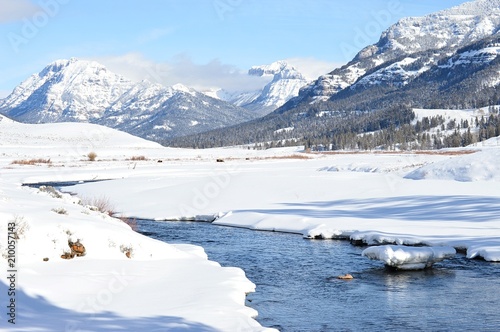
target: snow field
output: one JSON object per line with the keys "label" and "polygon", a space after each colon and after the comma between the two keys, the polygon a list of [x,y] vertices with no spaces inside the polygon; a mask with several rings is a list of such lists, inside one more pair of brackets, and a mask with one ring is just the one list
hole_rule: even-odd
{"label": "snow field", "polygon": [[[256,290],[241,269],[221,266],[208,260],[202,248],[185,245],[170,245],[135,233],[123,222],[78,204],[79,199],[69,195],[57,198],[47,192],[20,186],[24,183],[55,181],[109,180],[82,184],[67,188],[82,198],[106,197],[119,215],[155,219],[216,219],[215,223],[253,229],[292,232],[311,238],[346,238],[375,245],[385,244],[443,246],[466,250],[468,258],[483,258],[489,261],[500,261],[500,189],[497,175],[500,165],[497,138],[475,148],[478,152],[466,155],[389,153],[346,153],[327,155],[311,154],[308,159],[298,158],[299,148],[288,148],[257,151],[240,148],[201,150],[171,149],[102,127],[82,124],[26,125],[11,123],[4,118],[0,123],[0,216],[3,221],[16,222],[20,230],[17,254],[20,277],[17,287],[20,311],[18,331],[87,329],[100,331],[174,329],[233,331],[265,331],[253,318],[258,313],[244,305],[245,293]],[[86,256],[63,261],[59,256],[69,249],[68,242],[78,240],[86,247]],[[48,158],[52,164],[25,165],[12,164],[13,159]],[[5,256],[8,228],[4,222],[0,226],[0,252]],[[93,150],[99,155],[96,162],[87,161],[85,154]],[[131,161],[132,156],[145,155],[146,161]],[[0,259],[2,269],[7,270],[6,259]],[[2,280],[0,292],[8,291]]]}

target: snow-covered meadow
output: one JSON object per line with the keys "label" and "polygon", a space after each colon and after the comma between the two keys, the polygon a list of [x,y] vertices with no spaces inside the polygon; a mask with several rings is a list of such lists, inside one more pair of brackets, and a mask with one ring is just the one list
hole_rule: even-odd
{"label": "snow-covered meadow", "polygon": [[[17,284],[16,289],[17,310],[16,325],[7,324],[5,318],[1,324],[10,331],[61,330],[137,331],[146,330],[261,331],[266,329],[251,317],[258,315],[254,310],[245,306],[245,294],[256,289],[241,269],[221,266],[208,260],[201,247],[166,244],[135,233],[123,222],[79,203],[80,198],[87,202],[100,197],[120,216],[156,219],[202,219],[225,225],[296,233],[309,238],[346,238],[371,244],[425,245],[454,247],[471,258],[481,257],[489,261],[500,261],[500,148],[498,138],[466,149],[473,153],[370,153],[304,154],[298,147],[258,151],[242,148],[199,150],[170,149],[100,126],[79,124],[24,125],[0,118],[0,253],[8,258],[8,223],[15,222],[19,237],[16,249]],[[61,195],[20,186],[28,182],[107,180],[81,184],[67,188],[79,196]],[[68,241],[83,243],[87,255],[64,261],[60,256],[69,249]],[[0,293],[7,293],[9,287],[2,278]],[[96,152],[96,161],[88,161],[88,152]],[[1,259],[2,270],[8,271],[7,259]],[[30,161],[35,165],[22,165],[22,161]]]}

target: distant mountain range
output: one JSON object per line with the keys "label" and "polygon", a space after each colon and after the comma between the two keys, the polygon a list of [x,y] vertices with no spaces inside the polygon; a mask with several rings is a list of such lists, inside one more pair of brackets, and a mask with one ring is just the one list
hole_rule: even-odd
{"label": "distant mountain range", "polygon": [[[216,90],[202,93],[181,85],[166,87],[145,81],[134,83],[109,71],[98,63],[73,59],[56,61],[26,80],[6,98],[0,101],[0,112],[16,120],[33,123],[44,122],[77,121],[101,124],[170,145],[192,147],[204,147],[262,142],[289,142],[296,143],[320,141],[327,142],[338,131],[346,130],[354,116],[389,110],[420,108],[452,108],[463,109],[500,104],[500,0],[476,0],[422,17],[404,18],[384,31],[377,43],[364,48],[346,65],[309,82],[294,68],[282,60],[266,66],[256,66],[249,69],[248,75],[269,77],[269,82],[262,90],[235,92]],[[356,119],[356,127],[360,133],[374,127],[372,115],[370,125],[364,125],[364,120]]]}
{"label": "distant mountain range", "polygon": [[500,104],[500,0],[477,0],[422,17],[404,18],[383,32],[378,42],[363,49],[346,65],[320,77],[300,90],[299,95],[268,115],[221,131],[217,130],[200,135],[169,141],[169,144],[184,146],[188,141],[203,144],[208,141],[219,142],[223,145],[290,140],[298,142],[321,140],[326,142],[336,128],[342,128],[342,121],[350,121],[350,115],[371,112],[377,110],[419,108],[454,108],[461,109]]}
{"label": "distant mountain range", "polygon": [[142,137],[158,141],[173,137],[194,134],[218,128],[226,127],[247,121],[269,112],[284,104],[289,99],[298,95],[298,88],[292,84],[306,83],[302,76],[284,62],[272,72],[274,79],[261,91],[254,92],[255,96],[246,103],[241,100],[241,95],[235,99],[213,98],[205,94],[180,84],[168,87],[146,81],[135,83],[110,71],[102,65],[93,61],[84,61],[73,58],[69,60],[58,60],[48,65],[39,73],[33,75],[23,82],[6,98],[0,101],[0,113],[19,121],[30,123],[59,122],[89,122],[103,125],[124,131]]}

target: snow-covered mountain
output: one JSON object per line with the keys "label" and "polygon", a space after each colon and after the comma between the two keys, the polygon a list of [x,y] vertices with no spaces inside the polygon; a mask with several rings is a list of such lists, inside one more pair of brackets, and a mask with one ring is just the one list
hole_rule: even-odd
{"label": "snow-covered mountain", "polygon": [[[422,17],[404,18],[383,32],[378,42],[361,50],[352,61],[302,88],[297,97],[291,99],[266,117],[225,130],[223,134],[217,131],[203,136],[198,141],[213,142],[221,136],[231,144],[249,142],[282,142],[286,140],[298,142],[319,142],[326,145],[335,133],[333,128],[343,130],[352,125],[352,116],[366,114],[367,118],[376,111],[387,112],[407,111],[416,108],[467,109],[500,104],[500,0],[478,0]],[[367,122],[382,126],[390,120],[364,119],[355,130],[356,134],[371,127]],[[267,73],[263,68],[259,73]]]}
{"label": "snow-covered mountain", "polygon": [[15,88],[9,96],[0,102],[0,111],[15,120],[27,122],[51,122],[74,121],[86,122],[101,118],[105,110],[111,103],[133,87],[133,83],[119,75],[112,73],[99,63],[91,61],[81,61],[74,58],[68,60],[58,60],[48,65],[39,74],[34,74]]}
{"label": "snow-covered mountain", "polygon": [[146,81],[135,83],[121,76],[111,72],[97,62],[80,60],[73,58],[69,60],[59,60],[50,64],[39,73],[33,75],[22,83],[6,98],[0,101],[0,112],[16,120],[31,123],[54,122],[89,122],[103,125],[128,132],[135,135],[150,139],[159,140],[170,137],[186,135],[240,123],[255,118],[254,113],[226,102],[212,98],[180,84],[170,87],[166,87]]}
{"label": "snow-covered mountain", "polygon": [[328,99],[337,93],[357,83],[357,86],[378,83],[381,76],[384,81],[391,81],[395,84],[405,85],[411,80],[424,73],[446,56],[452,55],[456,50],[495,34],[500,30],[500,0],[476,0],[445,10],[421,17],[411,17],[402,19],[382,33],[381,37],[378,43],[368,46],[361,50],[353,60],[344,66],[318,78],[318,79],[302,89],[299,98],[294,104],[304,100],[315,101]]}
{"label": "snow-covered mountain", "polygon": [[224,90],[210,91],[207,94],[216,98],[227,101],[237,106],[243,107],[260,115],[265,115],[280,107],[292,98],[298,96],[299,90],[310,82],[292,66],[285,61],[277,61],[268,65],[254,66],[249,69],[248,75],[269,78],[270,82],[261,90],[239,92],[229,92]]}

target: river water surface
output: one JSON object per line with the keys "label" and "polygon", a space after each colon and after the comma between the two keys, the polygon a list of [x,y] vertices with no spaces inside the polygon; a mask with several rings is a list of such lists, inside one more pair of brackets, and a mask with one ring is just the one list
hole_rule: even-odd
{"label": "river water surface", "polygon": [[[220,226],[199,222],[161,222],[138,220],[139,230],[149,236],[170,243],[188,243],[202,246],[211,260],[217,261],[223,266],[233,266],[242,268],[249,279],[257,285],[256,292],[248,295],[246,304],[259,312],[258,321],[264,326],[277,328],[281,331],[465,331],[500,331],[500,264],[467,259],[461,254],[454,259],[435,264],[433,269],[422,271],[404,272],[388,270],[379,262],[371,261],[360,255],[364,248],[353,246],[347,241],[331,240],[307,240],[298,235],[258,231]],[[355,279],[348,281],[339,280],[336,276],[351,273]]]}

